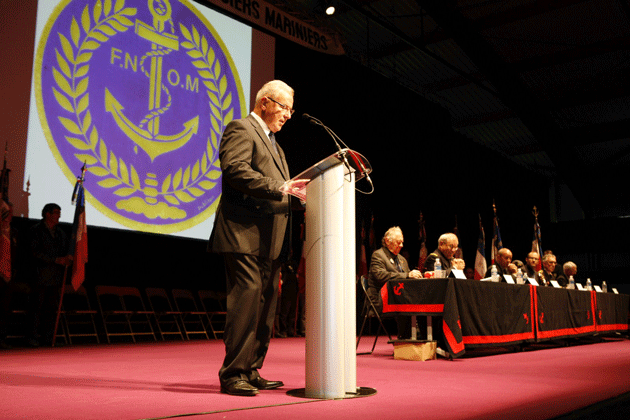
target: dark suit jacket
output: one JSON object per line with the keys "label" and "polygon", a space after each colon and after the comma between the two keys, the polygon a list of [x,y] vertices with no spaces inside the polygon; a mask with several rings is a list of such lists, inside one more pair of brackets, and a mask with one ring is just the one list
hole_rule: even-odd
{"label": "dark suit jacket", "polygon": [[447,270],[451,269],[452,264],[452,260],[447,259],[438,248],[429,255],[425,261],[424,268],[427,271],[433,271],[434,269],[436,259],[439,258],[442,266],[442,270]]}
{"label": "dark suit jacket", "polygon": [[[396,279],[402,279],[407,278],[410,270],[406,259],[401,254],[395,256],[384,246],[372,253],[368,281],[368,295],[379,312],[382,312],[382,301],[380,295],[380,290],[385,283],[389,280]],[[402,269],[402,273],[398,268],[396,264],[397,257]]]}
{"label": "dark suit jacket", "polygon": [[219,154],[222,172],[222,195],[215,221],[215,225],[209,243],[209,249],[215,252],[248,254],[269,258],[273,260],[277,259],[282,248],[289,216],[289,198],[278,190],[290,177],[283,150],[279,146],[277,155],[260,125],[251,114],[245,118],[233,121],[228,124],[222,137]]}

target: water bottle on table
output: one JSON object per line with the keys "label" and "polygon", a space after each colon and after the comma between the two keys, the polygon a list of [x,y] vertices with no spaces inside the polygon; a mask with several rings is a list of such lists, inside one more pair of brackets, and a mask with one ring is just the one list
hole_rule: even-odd
{"label": "water bottle on table", "polygon": [[438,257],[435,262],[434,269],[434,277],[437,278],[443,278],[444,276],[442,270],[441,260]]}

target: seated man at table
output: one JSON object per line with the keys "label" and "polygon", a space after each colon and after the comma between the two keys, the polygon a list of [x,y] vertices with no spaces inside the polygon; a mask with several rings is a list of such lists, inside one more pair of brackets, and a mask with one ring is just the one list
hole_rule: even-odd
{"label": "seated man at table", "polygon": [[[382,247],[372,254],[368,279],[368,295],[380,314],[383,306],[380,294],[381,287],[389,280],[411,278],[422,278],[422,274],[417,270],[410,270],[407,261],[400,253],[404,240],[402,232],[399,227],[391,227],[384,235],[382,241]],[[398,328],[398,339],[407,339],[411,338],[411,324],[410,317],[406,316],[398,316],[396,320]]]}
{"label": "seated man at table", "polygon": [[536,280],[540,286],[551,286],[551,281],[556,280],[562,288],[567,286],[568,281],[564,274],[558,275],[556,270],[557,260],[555,255],[551,253],[544,253],[542,260],[542,264],[543,268],[536,274]]}
{"label": "seated man at table", "polygon": [[523,272],[524,276],[531,278],[535,278],[536,272],[538,271],[537,268],[540,258],[540,256],[538,252],[533,251],[528,253],[525,262],[525,269]]}
{"label": "seated man at table", "polygon": [[[512,259],[513,255],[511,251],[507,248],[500,248],[495,258],[495,263],[499,277],[501,282],[506,282],[504,275],[508,275],[515,276],[517,271],[516,265],[512,264]],[[487,270],[485,277],[487,278],[491,276],[491,271],[492,267],[490,266]]]}
{"label": "seated man at table", "polygon": [[567,262],[563,264],[563,269],[564,275],[567,280],[567,282],[571,275],[572,277],[573,275],[574,281],[577,273],[577,266],[574,262],[570,261]]}
{"label": "seated man at table", "polygon": [[452,262],[454,255],[458,248],[458,236],[452,233],[445,233],[440,236],[438,240],[438,248],[429,255],[426,260],[424,265],[425,271],[434,271],[435,263],[439,257],[442,268],[445,272],[452,268]]}

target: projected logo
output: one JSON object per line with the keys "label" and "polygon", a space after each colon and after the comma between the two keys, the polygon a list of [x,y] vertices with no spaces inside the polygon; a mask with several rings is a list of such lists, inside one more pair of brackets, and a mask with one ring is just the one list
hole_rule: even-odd
{"label": "projected logo", "polygon": [[220,194],[220,166],[218,158],[218,144],[225,125],[245,112],[242,88],[233,62],[223,43],[209,22],[184,0],[67,0],[57,7],[46,26],[38,51],[37,86],[36,93],[40,117],[51,151],[69,180],[74,181],[74,175],[85,161],[88,169],[85,184],[89,202],[109,217],[126,226],[147,231],[169,233],[187,229],[205,220],[215,211]]}

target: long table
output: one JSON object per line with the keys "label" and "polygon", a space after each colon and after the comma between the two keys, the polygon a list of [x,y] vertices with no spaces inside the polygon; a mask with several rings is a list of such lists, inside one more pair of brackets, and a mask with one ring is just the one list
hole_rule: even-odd
{"label": "long table", "polygon": [[445,279],[409,279],[388,281],[381,290],[384,315],[414,315],[441,316],[446,349],[453,358],[464,354],[466,347],[494,345],[509,345],[599,334],[605,332],[628,331],[630,295],[537,286],[475,281],[449,278]]}

